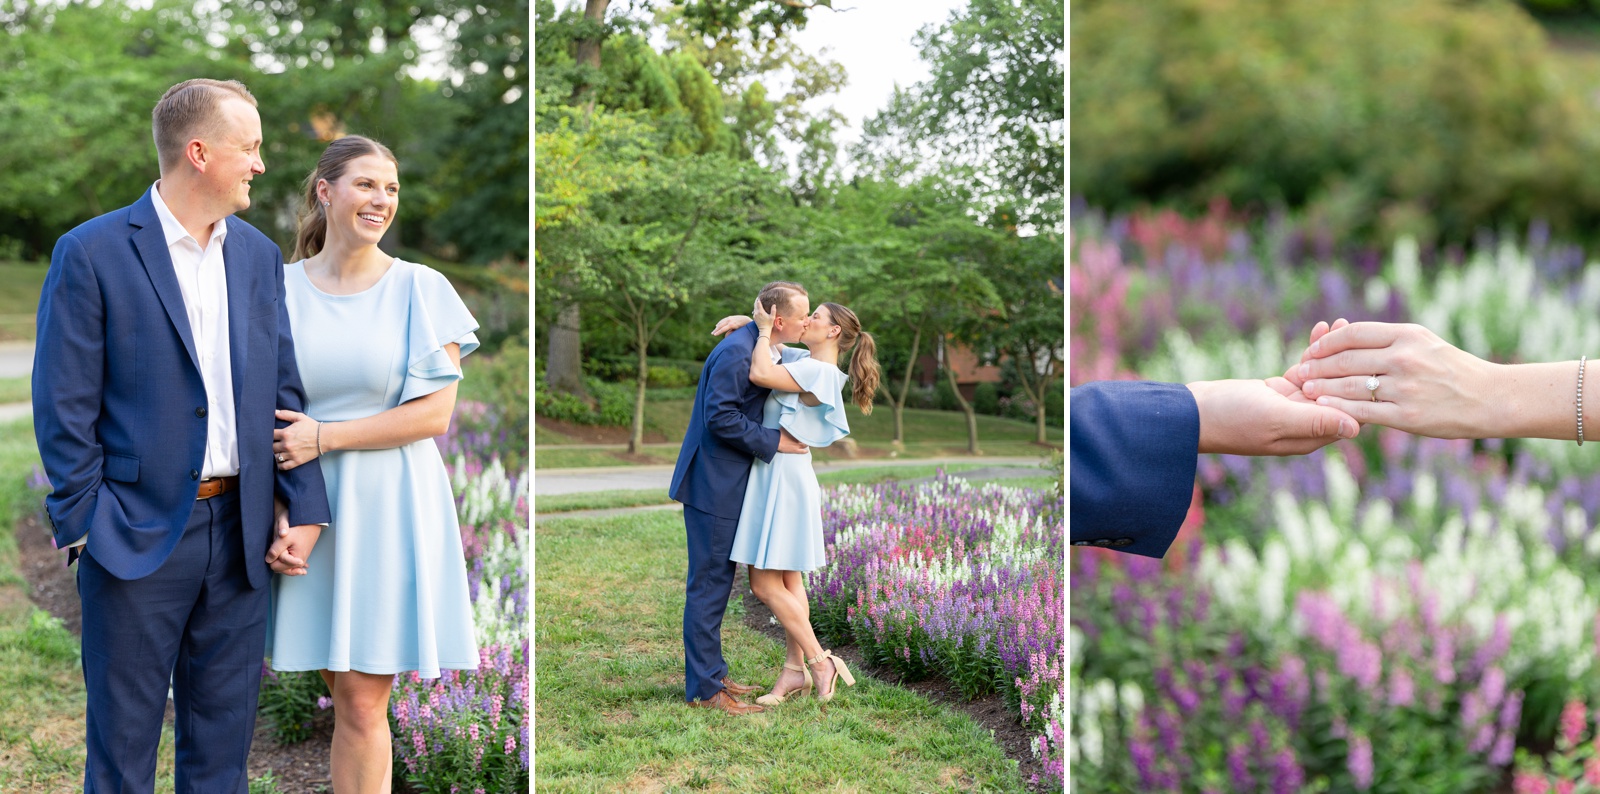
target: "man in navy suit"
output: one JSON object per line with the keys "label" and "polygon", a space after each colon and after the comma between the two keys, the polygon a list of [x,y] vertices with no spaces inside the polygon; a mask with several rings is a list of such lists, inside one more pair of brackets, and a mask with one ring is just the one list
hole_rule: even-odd
{"label": "man in navy suit", "polygon": [[1360,432],[1356,421],[1341,411],[1316,405],[1300,394],[1298,387],[1281,377],[1264,380],[1205,381],[1187,384],[1117,381],[1087,383],[1070,391],[1071,544],[1101,547],[1152,557],[1163,558],[1181,526],[1191,501],[1198,453],[1277,456],[1305,454]]}
{"label": "man in navy suit", "polygon": [[[255,720],[272,571],[299,572],[330,512],[317,463],[278,472],[272,453],[275,408],[303,410],[304,397],[293,354],[279,248],[233,214],[249,207],[250,179],[262,172],[260,119],[252,95],[237,81],[191,80],[170,88],[152,113],[161,177],[137,202],[84,223],[59,239],[41,294],[32,385],[36,440],[53,490],[45,500],[57,545],[79,562],[77,577],[83,612],[83,669],[88,693],[85,792],[151,792],[169,681],[175,710],[177,792],[247,792],[246,762]],[[287,513],[275,521],[275,495]]]}
{"label": "man in navy suit", "polygon": [[721,652],[720,629],[737,567],[729,557],[754,457],[770,463],[774,454],[805,453],[806,447],[783,430],[762,427],[763,407],[770,390],[752,385],[749,379],[751,355],[775,355],[774,346],[798,341],[810,314],[808,294],[799,284],[773,281],[760,292],[760,303],[775,314],[770,345],[757,350],[757,329],[753,322],[730,334],[711,352],[703,366],[689,423],[669,488],[669,497],[683,503],[688,545],[688,568],[684,622],[686,700],[690,705],[718,709],[737,715],[762,711],[761,707],[737,699],[757,690],[734,682]]}

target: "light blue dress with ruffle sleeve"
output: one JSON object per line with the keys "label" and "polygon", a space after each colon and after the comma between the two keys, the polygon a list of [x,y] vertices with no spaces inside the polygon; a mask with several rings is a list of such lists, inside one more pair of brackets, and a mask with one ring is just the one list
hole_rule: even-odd
{"label": "light blue dress with ruffle sleeve", "polygon": [[[762,569],[805,571],[815,570],[825,563],[820,489],[809,452],[801,454],[775,454],[770,464],[758,459],[754,461],[729,558]],[[820,405],[804,405],[799,393],[773,390],[764,406],[763,427],[787,429],[791,435],[811,447],[826,447],[850,434],[841,391],[848,377],[835,366],[786,350],[783,364],[799,386],[816,397]]]}
{"label": "light blue dress with ruffle sleeve", "polygon": [[[330,452],[320,457],[332,518],[313,549],[305,576],[273,578],[267,652],[274,670],[353,670],[376,674],[417,671],[424,677],[438,677],[442,669],[476,669],[478,660],[468,580],[451,484],[436,442],[431,437],[395,448]],[[305,414],[323,422],[365,418],[444,388],[461,378],[443,346],[458,342],[462,358],[478,347],[477,323],[448,280],[432,268],[398,259],[373,287],[352,295],[322,293],[306,276],[303,261],[285,266],[285,287],[298,367],[307,395]]]}

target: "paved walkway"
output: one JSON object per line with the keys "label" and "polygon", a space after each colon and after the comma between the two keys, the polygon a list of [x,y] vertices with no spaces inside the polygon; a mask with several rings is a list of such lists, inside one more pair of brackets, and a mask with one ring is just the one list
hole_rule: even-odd
{"label": "paved walkway", "polygon": [[31,417],[32,413],[32,405],[28,402],[0,404],[0,424],[7,423],[25,418]]}
{"label": "paved walkway", "polygon": [[[681,510],[682,505],[676,502],[661,504],[630,507],[545,513],[537,513],[537,500],[535,500],[536,521],[566,518],[605,518],[643,512],[667,510]],[[1035,466],[993,466],[951,473],[952,477],[968,479],[1010,479],[1041,476],[1045,471]],[[916,483],[932,481],[935,477],[929,476],[901,481],[905,483]],[[573,471],[591,471],[587,470],[568,470]]]}
{"label": "paved walkway", "polygon": [[[562,469],[534,469],[534,496],[564,494],[610,490],[631,490],[664,489],[669,488],[674,465],[650,465]],[[1044,474],[1047,470],[1039,468],[1044,459],[1031,457],[951,457],[915,459],[862,459],[815,463],[814,468],[819,473],[859,468],[943,465],[958,463],[981,463],[991,467],[1014,467],[1031,468],[1035,474]]]}
{"label": "paved walkway", "polygon": [[0,378],[13,378],[27,376],[31,374],[34,349],[34,342],[2,342],[0,346]]}

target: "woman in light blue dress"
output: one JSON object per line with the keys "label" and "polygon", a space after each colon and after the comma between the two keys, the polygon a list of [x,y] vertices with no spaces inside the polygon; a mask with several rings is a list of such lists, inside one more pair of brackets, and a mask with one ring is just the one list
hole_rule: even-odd
{"label": "woman in light blue dress", "polygon": [[[774,614],[785,628],[787,659],[770,692],[756,700],[763,705],[776,705],[794,694],[812,691],[824,702],[832,698],[839,678],[851,686],[855,681],[842,661],[821,647],[811,627],[802,573],[817,569],[824,563],[821,494],[809,451],[802,454],[776,454],[770,464],[757,458],[753,464],[729,559],[748,564],[752,591]],[[863,413],[870,413],[879,375],[872,335],[862,332],[857,315],[841,305],[824,302],[807,321],[800,340],[810,353],[783,348],[781,364],[762,354],[761,344],[770,344],[771,314],[757,301],[753,315],[760,332],[756,353],[751,356],[750,382],[772,390],[764,406],[763,426],[783,429],[810,447],[826,447],[849,434],[843,390],[847,382],[852,385],[851,399]],[[841,353],[852,351],[848,377],[837,365]]]}
{"label": "woman in light blue dress", "polygon": [[335,716],[330,767],[335,793],[389,792],[393,755],[387,713],[395,674],[410,671],[435,679],[442,669],[476,669],[478,662],[467,575],[451,486],[434,438],[446,431],[454,407],[462,357],[477,347],[476,323],[446,278],[435,270],[386,255],[377,244],[394,219],[399,203],[398,163],[386,147],[354,135],[331,143],[309,178],[294,262],[285,266],[285,290],[299,370],[307,395],[305,414],[279,410],[278,418],[291,424],[276,432],[275,453],[283,470],[320,457],[333,520],[319,535],[294,545],[304,563],[299,576],[274,578],[267,650],[274,670],[319,670],[331,690]]}

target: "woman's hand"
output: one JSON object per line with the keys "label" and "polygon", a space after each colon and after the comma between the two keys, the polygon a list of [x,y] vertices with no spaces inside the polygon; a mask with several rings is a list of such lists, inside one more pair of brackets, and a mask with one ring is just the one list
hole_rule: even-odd
{"label": "woman's hand", "polygon": [[752,318],[748,316],[737,315],[725,317],[718,321],[712,333],[713,336],[719,336],[739,329],[753,321]]}
{"label": "woman's hand", "polygon": [[307,562],[322,530],[320,525],[312,524],[288,527],[286,511],[277,520],[277,537],[270,546],[265,560],[273,572],[291,576],[305,575],[308,570]]}
{"label": "woman's hand", "polygon": [[757,325],[759,332],[765,334],[770,332],[774,323],[774,314],[766,312],[759,299],[757,297],[754,307],[752,315],[754,321]]}
{"label": "woman's hand", "polygon": [[284,472],[317,458],[319,454],[317,439],[320,423],[305,414],[280,408],[275,413],[275,418],[292,423],[288,427],[274,430],[274,455],[278,468]]}
{"label": "woman's hand", "polygon": [[[1502,367],[1460,350],[1420,325],[1361,322],[1337,328],[1311,343],[1301,364],[1291,369],[1289,380],[1299,382],[1306,397],[1348,414],[1362,424],[1374,423],[1417,434],[1440,438],[1474,438],[1507,437],[1502,420],[1517,412],[1518,400],[1533,396],[1517,394]],[[1369,378],[1377,377],[1377,390],[1368,390]]]}

